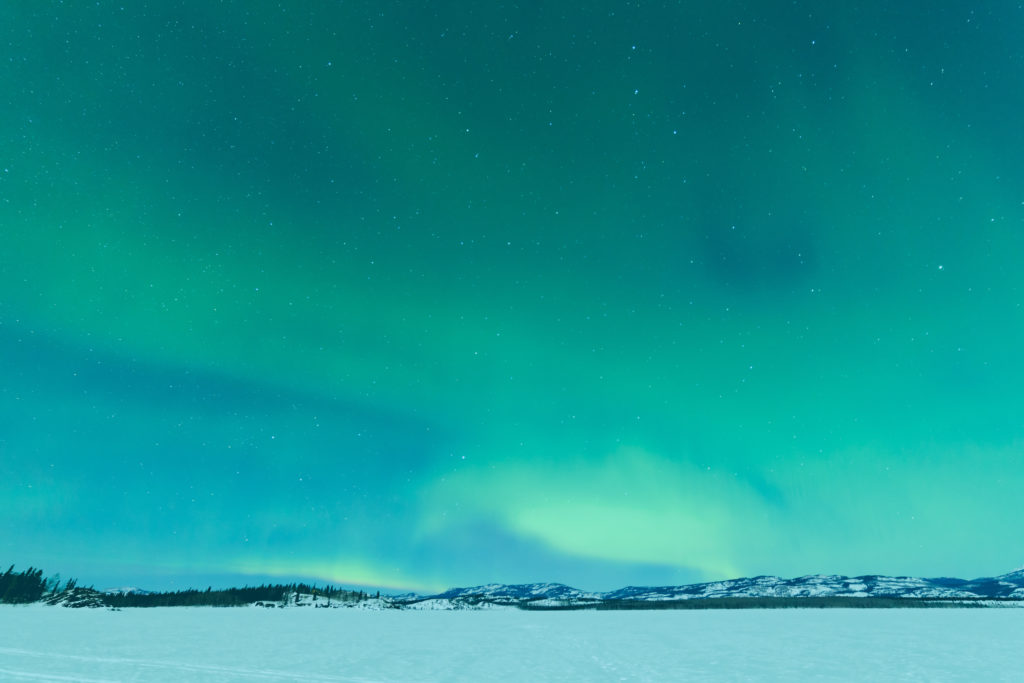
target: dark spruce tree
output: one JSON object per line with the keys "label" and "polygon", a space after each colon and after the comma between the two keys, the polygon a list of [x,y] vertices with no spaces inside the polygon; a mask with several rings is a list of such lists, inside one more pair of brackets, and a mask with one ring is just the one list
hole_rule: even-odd
{"label": "dark spruce tree", "polygon": [[47,582],[43,577],[43,570],[32,567],[19,573],[14,573],[14,564],[0,577],[0,603],[20,604],[35,602],[41,599],[46,590]]}

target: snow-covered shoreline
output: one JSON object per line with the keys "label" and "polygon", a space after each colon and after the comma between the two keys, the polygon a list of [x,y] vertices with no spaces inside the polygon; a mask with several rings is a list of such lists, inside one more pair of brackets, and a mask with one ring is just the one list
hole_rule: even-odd
{"label": "snow-covered shoreline", "polygon": [[603,593],[583,591],[560,583],[490,584],[449,590],[433,595],[371,596],[364,592],[297,584],[200,592],[194,589],[178,593],[100,591],[77,586],[43,596],[43,603],[68,607],[121,608],[184,605],[332,608],[370,610],[483,610],[513,608],[540,610],[584,609],[742,608],[801,607],[987,607],[1024,605],[1024,572],[1017,571],[995,577],[974,579],[897,577],[876,575],[850,577],[839,575],[810,575],[788,579],[772,576],[759,576],[696,584],[656,587],[631,586]]}

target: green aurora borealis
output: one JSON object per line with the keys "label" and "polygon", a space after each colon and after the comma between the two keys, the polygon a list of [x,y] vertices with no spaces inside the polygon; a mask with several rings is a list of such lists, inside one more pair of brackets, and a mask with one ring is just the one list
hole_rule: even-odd
{"label": "green aurora borealis", "polygon": [[261,2],[14,2],[0,5],[0,483],[0,556],[102,584],[133,581],[148,588],[239,577],[287,576],[421,590],[492,582],[561,581],[587,590],[763,574],[854,573],[980,576],[1006,572],[1024,562],[1019,536],[1024,485],[1024,127],[1024,11],[1017,3],[934,3],[914,13],[875,0],[848,7],[803,2],[561,3]]}

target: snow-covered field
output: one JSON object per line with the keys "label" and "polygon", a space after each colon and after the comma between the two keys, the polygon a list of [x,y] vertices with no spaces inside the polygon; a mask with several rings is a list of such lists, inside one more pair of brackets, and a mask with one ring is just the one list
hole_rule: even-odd
{"label": "snow-covered field", "polygon": [[564,681],[848,680],[853,681],[1024,681],[1024,609],[843,609],[597,612],[447,611],[399,612],[241,608],[173,608],[109,610],[77,610],[36,605],[24,607],[0,606],[0,681],[174,681]]}

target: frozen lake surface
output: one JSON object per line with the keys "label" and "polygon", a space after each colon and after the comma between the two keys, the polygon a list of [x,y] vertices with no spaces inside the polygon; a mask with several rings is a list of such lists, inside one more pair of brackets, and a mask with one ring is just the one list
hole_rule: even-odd
{"label": "frozen lake surface", "polygon": [[193,681],[566,681],[713,681],[731,680],[1024,681],[1024,609],[844,609],[593,612],[375,612],[347,610],[232,608],[173,608],[109,610],[80,610],[37,606],[0,606],[0,681],[172,682]]}

